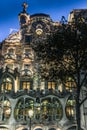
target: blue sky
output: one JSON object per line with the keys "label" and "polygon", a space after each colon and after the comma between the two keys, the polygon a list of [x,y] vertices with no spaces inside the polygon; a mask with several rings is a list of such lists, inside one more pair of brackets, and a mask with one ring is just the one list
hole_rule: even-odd
{"label": "blue sky", "polygon": [[22,6],[21,6],[23,2],[27,2],[29,6],[28,7],[27,12],[31,15],[35,13],[44,13],[49,14],[53,21],[60,21],[62,16],[65,16],[66,18],[67,19],[70,12],[71,11],[74,9],[87,9],[87,0],[1,0],[0,3],[0,42],[6,38],[10,33],[12,29],[17,30],[20,28],[18,19],[18,15],[22,10]]}

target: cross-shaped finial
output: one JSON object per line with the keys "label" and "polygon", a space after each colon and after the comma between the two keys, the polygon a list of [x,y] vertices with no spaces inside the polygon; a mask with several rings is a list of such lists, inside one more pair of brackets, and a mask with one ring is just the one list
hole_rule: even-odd
{"label": "cross-shaped finial", "polygon": [[26,7],[27,9],[28,5],[25,1],[22,5],[23,7],[23,12],[26,12]]}

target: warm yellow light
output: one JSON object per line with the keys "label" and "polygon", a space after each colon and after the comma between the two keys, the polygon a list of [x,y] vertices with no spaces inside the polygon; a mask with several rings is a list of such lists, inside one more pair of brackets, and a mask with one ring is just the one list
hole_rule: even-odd
{"label": "warm yellow light", "polygon": [[58,89],[61,93],[63,90],[63,84],[61,84],[63,83],[59,84]]}
{"label": "warm yellow light", "polygon": [[29,117],[31,118],[33,115],[34,112],[31,108],[28,112]]}
{"label": "warm yellow light", "polygon": [[36,33],[37,35],[41,35],[43,32],[43,30],[39,28],[37,30],[36,28]]}
{"label": "warm yellow light", "polygon": [[9,108],[4,112],[8,115],[11,113],[11,109]]}

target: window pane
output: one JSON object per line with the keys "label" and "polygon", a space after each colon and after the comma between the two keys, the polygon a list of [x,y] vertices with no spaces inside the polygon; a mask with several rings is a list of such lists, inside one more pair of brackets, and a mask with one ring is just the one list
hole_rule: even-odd
{"label": "window pane", "polygon": [[62,118],[63,110],[62,111],[62,106],[58,99],[54,98],[53,99],[53,100],[49,98],[44,100],[41,102],[41,111],[42,117],[40,117],[44,120],[50,120],[48,121],[53,120],[57,120],[55,119],[60,120]]}
{"label": "window pane", "polygon": [[33,111],[34,107],[34,101],[32,99],[26,98],[21,98],[16,105],[14,112],[15,119],[19,121],[22,120],[20,121],[24,121],[29,120],[29,114],[28,113],[31,108]]}
{"label": "window pane", "polygon": [[23,83],[22,81],[22,89],[26,89],[30,90],[30,87],[31,83],[29,82],[24,81]]}
{"label": "window pane", "polygon": [[55,90],[55,82],[48,82],[48,89],[52,89]]}
{"label": "window pane", "polygon": [[52,82],[52,89],[55,90],[55,82]]}
{"label": "window pane", "polygon": [[48,89],[51,89],[51,82],[48,82]]}

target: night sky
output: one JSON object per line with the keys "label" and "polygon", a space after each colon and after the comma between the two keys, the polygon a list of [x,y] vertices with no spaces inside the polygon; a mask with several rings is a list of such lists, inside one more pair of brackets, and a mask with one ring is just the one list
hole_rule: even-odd
{"label": "night sky", "polygon": [[18,15],[22,10],[22,6],[21,6],[23,2],[27,2],[29,6],[28,7],[27,12],[31,15],[35,13],[42,13],[49,14],[53,21],[60,21],[62,16],[65,16],[67,20],[68,18],[68,14],[74,9],[87,9],[87,0],[1,0],[0,3],[0,41],[1,41],[7,37],[12,31],[12,30],[16,31],[20,28],[19,26]]}

